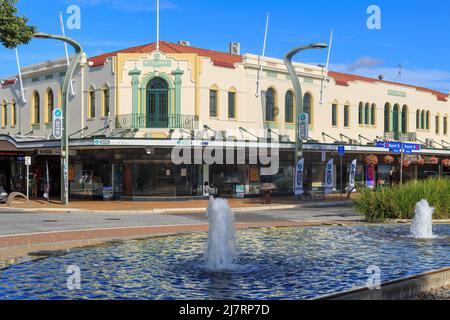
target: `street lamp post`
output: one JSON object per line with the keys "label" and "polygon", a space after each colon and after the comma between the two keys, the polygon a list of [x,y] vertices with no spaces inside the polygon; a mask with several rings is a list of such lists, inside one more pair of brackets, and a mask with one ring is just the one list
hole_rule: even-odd
{"label": "street lamp post", "polygon": [[68,192],[68,177],[69,155],[69,143],[68,126],[67,128],[69,114],[67,108],[69,101],[68,89],[77,66],[80,62],[83,52],[81,45],[73,39],[67,37],[38,32],[34,36],[35,38],[60,40],[69,44],[75,49],[75,54],[70,63],[64,79],[62,90],[62,99],[61,103],[62,119],[61,154],[61,201],[63,205],[68,205],[69,201]]}
{"label": "street lamp post", "polygon": [[296,72],[292,62],[293,57],[300,52],[310,49],[324,49],[328,47],[328,45],[323,43],[315,43],[307,46],[301,46],[296,48],[292,50],[285,56],[284,61],[290,75],[293,84],[296,102],[296,113],[295,124],[296,122],[295,137],[296,144],[295,151],[295,163],[294,167],[296,167],[299,160],[303,155],[303,141],[300,141],[299,136],[299,115],[304,112],[303,100],[302,91],[299,79]]}

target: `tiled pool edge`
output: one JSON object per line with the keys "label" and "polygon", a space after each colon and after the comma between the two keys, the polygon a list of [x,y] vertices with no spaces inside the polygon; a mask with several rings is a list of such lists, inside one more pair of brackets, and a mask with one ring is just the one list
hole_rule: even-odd
{"label": "tiled pool edge", "polygon": [[397,280],[387,282],[382,284],[380,290],[373,290],[366,288],[362,288],[325,296],[318,298],[314,300],[410,300],[414,299],[421,293],[450,285],[450,267],[432,271],[409,277]]}

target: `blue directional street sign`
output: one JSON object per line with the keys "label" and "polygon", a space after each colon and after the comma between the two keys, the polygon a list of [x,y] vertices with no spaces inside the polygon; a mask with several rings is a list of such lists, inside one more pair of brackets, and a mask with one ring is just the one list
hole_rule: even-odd
{"label": "blue directional street sign", "polygon": [[385,142],[383,141],[377,141],[376,146],[378,148],[384,148],[385,146]]}
{"label": "blue directional street sign", "polygon": [[338,146],[338,152],[339,156],[344,156],[345,154],[345,146]]}
{"label": "blue directional street sign", "polygon": [[403,146],[403,148],[405,152],[407,151],[412,153],[412,151],[417,151],[421,150],[421,145],[416,144],[404,143]]}

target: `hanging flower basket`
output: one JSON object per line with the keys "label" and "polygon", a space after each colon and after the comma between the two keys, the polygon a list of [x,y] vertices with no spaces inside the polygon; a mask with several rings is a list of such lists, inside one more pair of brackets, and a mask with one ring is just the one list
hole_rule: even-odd
{"label": "hanging flower basket", "polygon": [[394,163],[394,159],[395,160],[393,156],[388,155],[384,157],[384,163],[386,164],[390,164]]}
{"label": "hanging flower basket", "polygon": [[409,168],[411,164],[411,161],[409,160],[403,160],[402,165],[404,168]]}
{"label": "hanging flower basket", "polygon": [[433,156],[433,157],[430,158],[430,164],[436,165],[439,164],[439,160],[438,158]]}
{"label": "hanging flower basket", "polygon": [[376,166],[378,163],[378,157],[374,155],[368,155],[365,159],[365,161],[366,165],[371,166],[369,165]]}
{"label": "hanging flower basket", "polygon": [[420,166],[420,167],[425,165],[425,160],[422,158],[421,158],[417,161],[417,165]]}
{"label": "hanging flower basket", "polygon": [[449,168],[450,166],[450,159],[446,159],[442,161],[443,166],[447,168]]}

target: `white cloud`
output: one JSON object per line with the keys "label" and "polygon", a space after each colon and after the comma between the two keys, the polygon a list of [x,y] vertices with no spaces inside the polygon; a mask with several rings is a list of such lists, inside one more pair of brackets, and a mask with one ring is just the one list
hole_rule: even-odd
{"label": "white cloud", "polygon": [[347,66],[347,71],[349,72],[353,72],[359,69],[366,68],[371,68],[382,64],[383,62],[382,60],[377,58],[371,57],[361,57],[361,58],[352,63],[348,65]]}
{"label": "white cloud", "polygon": [[[403,68],[402,71],[401,80],[399,81],[398,77],[399,67],[379,66],[375,66],[373,67],[362,67],[358,68],[356,73],[359,75],[374,78],[378,78],[379,75],[383,75],[385,81],[389,81],[396,82],[396,81],[406,84],[423,87],[440,91],[446,93],[450,92],[450,71],[418,68]],[[349,66],[350,64],[340,63],[342,64],[332,64],[330,67],[331,70],[339,72],[348,72]]]}

